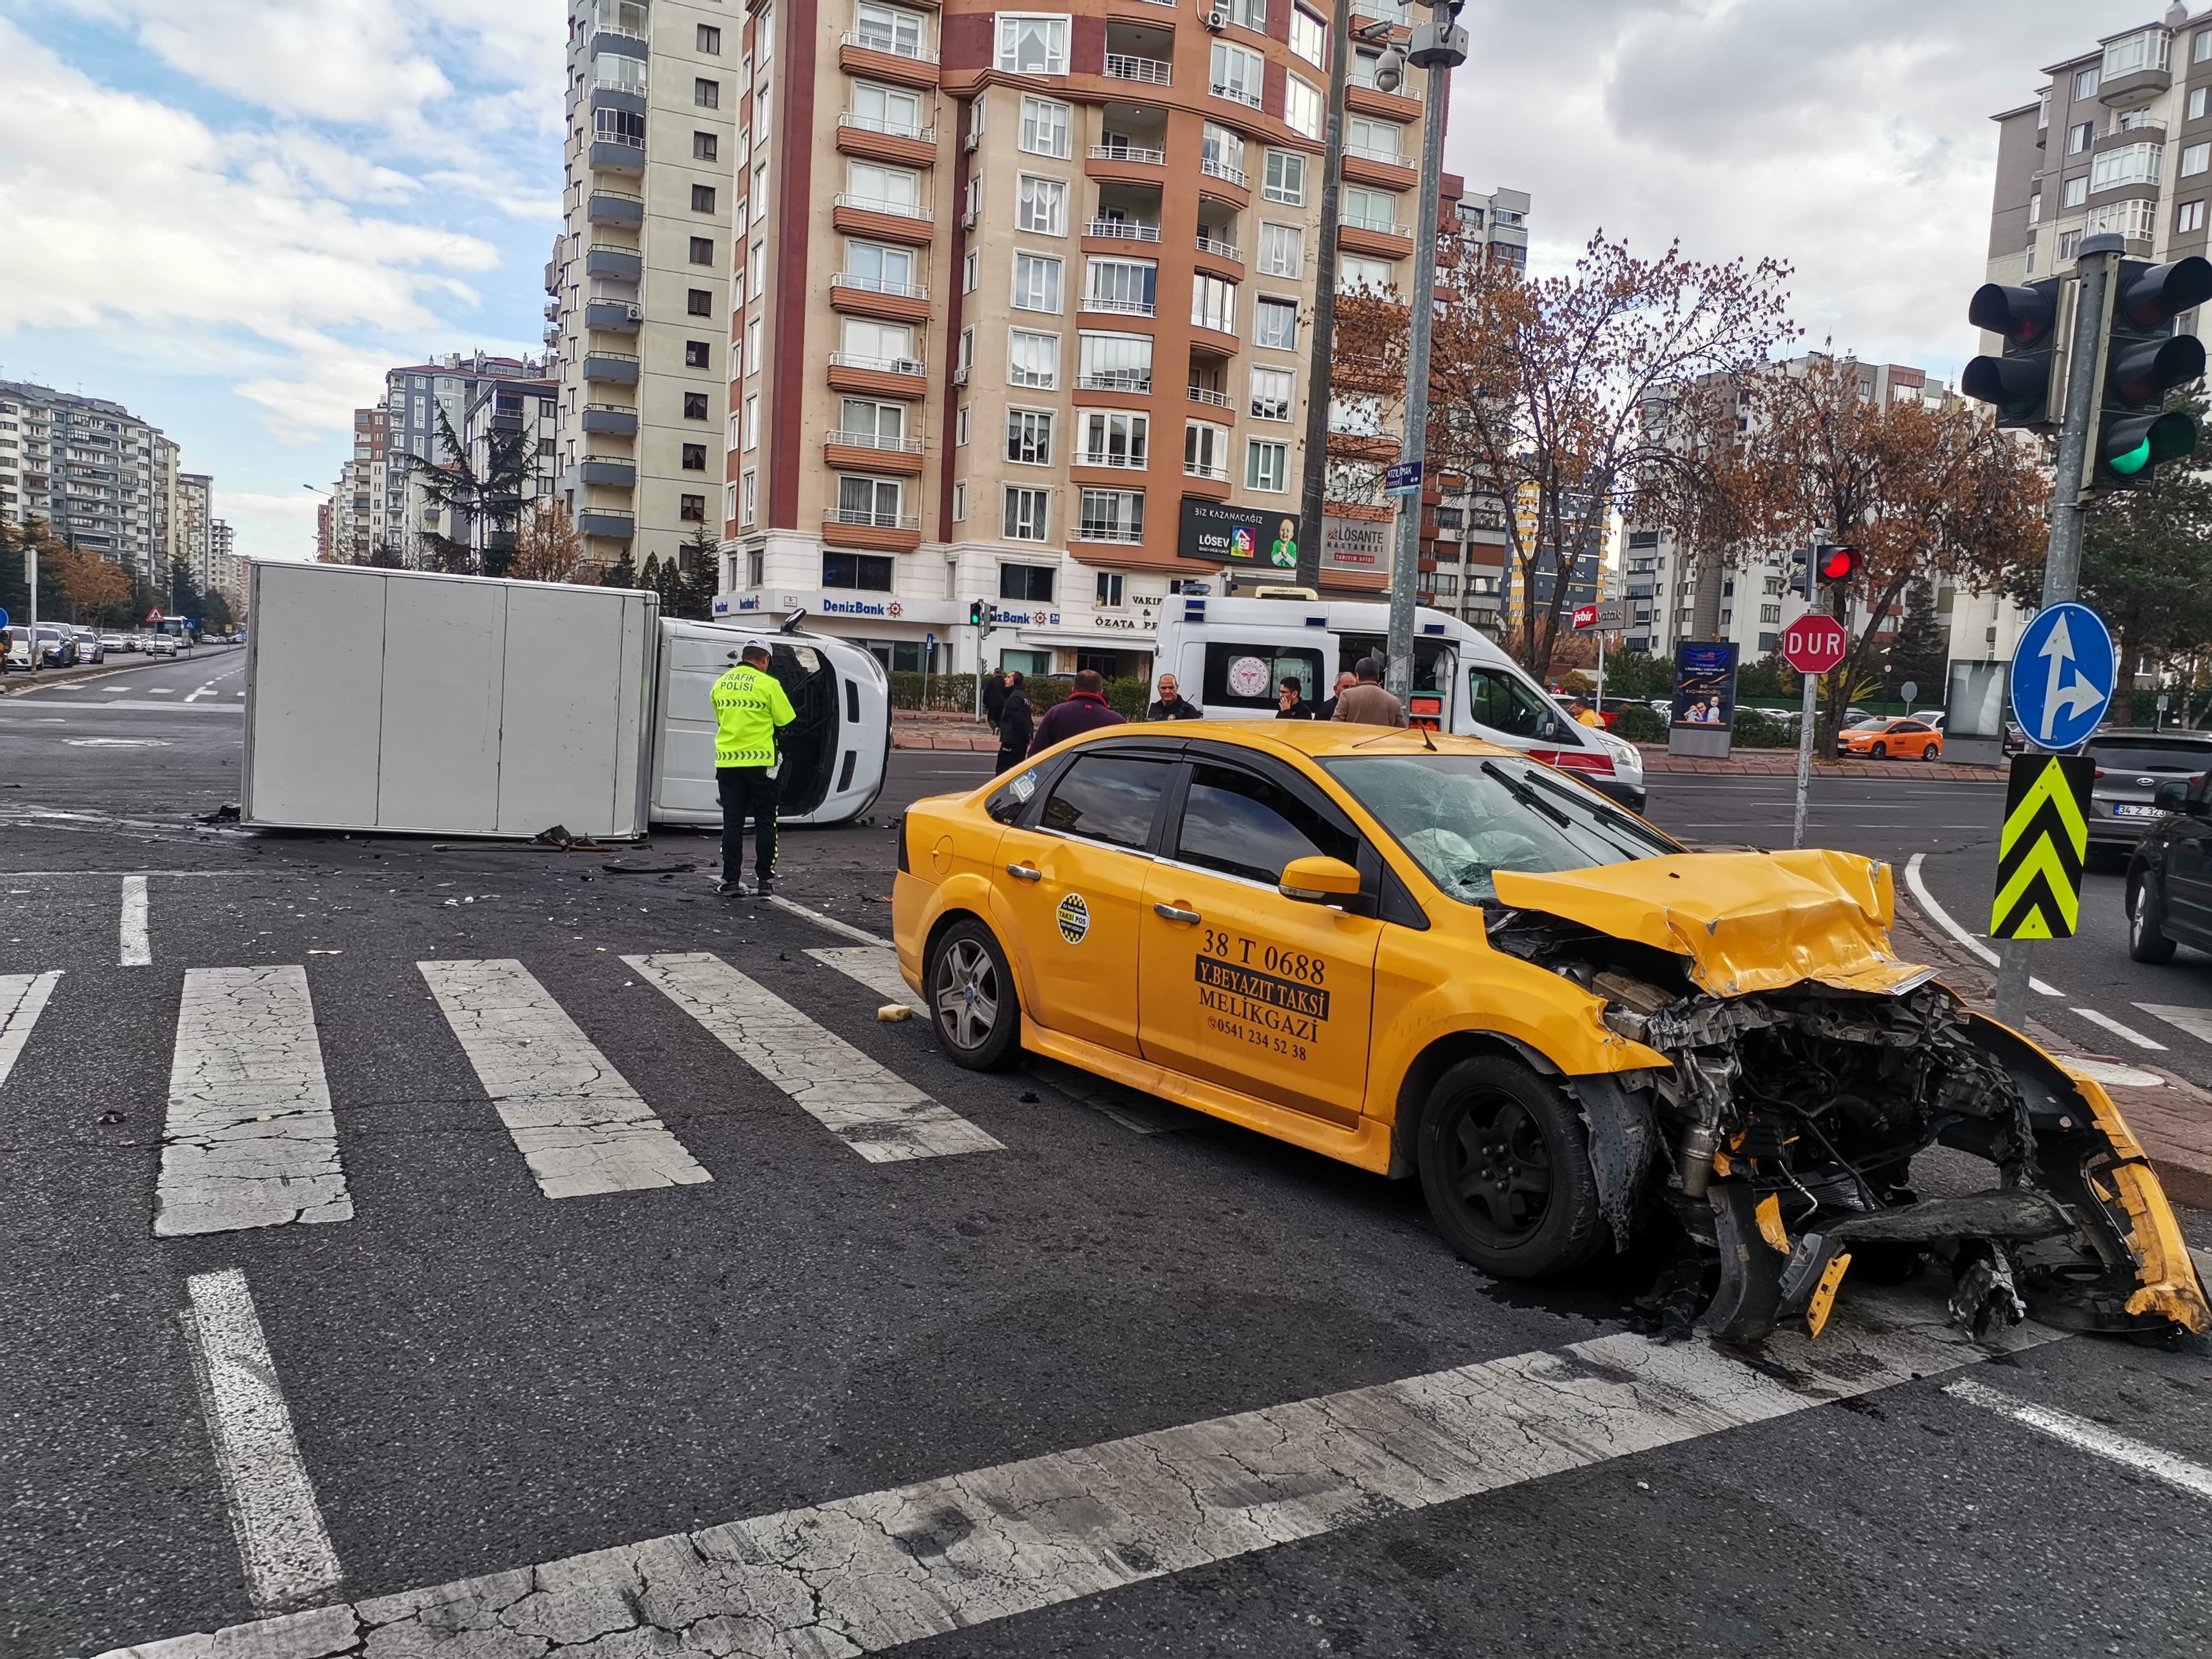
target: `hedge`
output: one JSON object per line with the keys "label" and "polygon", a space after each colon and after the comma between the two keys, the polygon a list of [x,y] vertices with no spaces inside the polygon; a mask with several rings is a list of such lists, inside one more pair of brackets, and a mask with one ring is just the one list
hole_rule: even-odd
{"label": "hedge", "polygon": [[1661,744],[1668,741],[1668,726],[1666,719],[1650,708],[1638,704],[1632,704],[1618,711],[1612,730],[1614,735],[1632,743]]}
{"label": "hedge", "polygon": [[[976,684],[973,674],[928,675],[927,708],[972,714],[976,707]],[[1151,681],[1138,676],[1107,680],[1104,694],[1109,705],[1127,720],[1141,720],[1153,695]],[[1066,699],[1073,690],[1071,678],[1030,676],[1024,678],[1022,687],[1037,716]],[[891,703],[894,709],[917,710],[923,708],[924,676],[918,672],[899,672],[890,675]]]}
{"label": "hedge", "polygon": [[1756,749],[1778,749],[1796,747],[1796,741],[1784,723],[1754,709],[1738,708],[1732,730],[1732,744],[1736,747]]}

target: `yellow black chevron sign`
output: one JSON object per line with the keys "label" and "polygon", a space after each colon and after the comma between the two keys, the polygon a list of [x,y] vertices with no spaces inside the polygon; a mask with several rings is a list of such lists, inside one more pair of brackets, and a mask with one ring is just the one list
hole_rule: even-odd
{"label": "yellow black chevron sign", "polygon": [[2071,938],[2076,931],[2095,763],[2087,757],[2030,754],[2014,758],[2008,787],[1990,936],[1996,939],[2046,939]]}

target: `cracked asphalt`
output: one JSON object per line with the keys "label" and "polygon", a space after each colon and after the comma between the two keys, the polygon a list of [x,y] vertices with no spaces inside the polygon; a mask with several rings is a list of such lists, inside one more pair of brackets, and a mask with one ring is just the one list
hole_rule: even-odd
{"label": "cracked asphalt", "polygon": [[[450,1654],[842,1653],[894,1638],[915,1656],[1720,1655],[2054,1656],[2212,1651],[2204,1501],[1943,1395],[1936,1371],[1759,1370],[1716,1356],[1711,1387],[1589,1408],[1526,1438],[1575,1452],[1547,1461],[1497,1441],[1513,1480],[1480,1488],[1401,1421],[1413,1380],[1468,1371],[1461,1447],[1518,1418],[1528,1390],[1603,1393],[1632,1352],[1634,1277],[1614,1264],[1541,1291],[1495,1285],[1454,1261],[1425,1220],[1418,1194],[1180,1110],[1038,1072],[980,1079],[943,1062],[923,1022],[878,1023],[882,994],[816,956],[854,942],[780,909],[713,896],[713,841],[685,834],[599,854],[416,841],[249,836],[193,817],[235,797],[236,715],[96,707],[100,683],[0,700],[0,974],[62,974],[0,1095],[0,1656],[65,1659],[254,1620],[181,1320],[191,1275],[243,1269],[352,1608],[494,1582],[482,1641],[437,1622]],[[329,1224],[156,1237],[157,1194],[189,972],[298,968],[353,1214]],[[464,979],[515,962],[619,1083],[708,1179],[550,1197],[423,963]],[[2068,1338],[1984,1362],[1980,1379],[2201,1463],[2212,1463],[2212,1344],[2154,1348]],[[874,825],[785,837],[783,893],[869,932],[888,927],[889,815],[982,769],[962,756],[902,753]],[[882,1073],[994,1145],[878,1162],[803,1102],[810,1082]],[[1051,1473],[1063,1538],[1024,1533],[963,1595],[1042,1583],[988,1622],[922,1635],[880,1611],[1015,1535],[1006,1465]],[[712,954],[804,1018],[742,1029],[797,1062],[779,1082],[632,963]],[[647,1557],[682,1534],[725,1540],[757,1601],[746,1624],[697,1554],[611,1613],[533,1568],[608,1550]],[[150,966],[117,965],[121,875],[149,871]],[[429,1651],[333,1607],[317,1653]],[[133,668],[129,702],[186,696],[226,661]],[[1662,778],[1654,815],[1679,825],[1734,813]],[[1327,1428],[1349,1408],[1293,1404],[1367,1391],[1373,1452]],[[230,983],[281,1023],[270,1040],[292,1054],[281,981],[264,970]],[[1103,1567],[1094,1504],[1146,1522]],[[1839,806],[1836,841],[1893,857],[1917,823],[1854,842]],[[1160,1449],[1149,1474],[1102,1450],[1139,1436]],[[804,1066],[807,1025],[836,1039],[836,1065]],[[1211,1468],[1187,1526],[1164,1500]],[[276,1115],[313,1121],[305,1068]],[[1952,806],[1916,796],[1932,839]],[[1269,1546],[1229,1549],[1243,1515]],[[841,1543],[805,1523],[849,1516]],[[820,1571],[769,1571],[798,1549]]]}

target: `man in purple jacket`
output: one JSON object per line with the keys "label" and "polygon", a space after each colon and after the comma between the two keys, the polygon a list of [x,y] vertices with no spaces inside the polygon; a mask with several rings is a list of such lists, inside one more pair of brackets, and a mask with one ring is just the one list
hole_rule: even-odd
{"label": "man in purple jacket", "polygon": [[1103,678],[1095,671],[1083,671],[1074,676],[1071,697],[1048,711],[1038,723],[1029,751],[1031,757],[1089,730],[1125,723],[1122,717],[1110,709],[1103,696]]}

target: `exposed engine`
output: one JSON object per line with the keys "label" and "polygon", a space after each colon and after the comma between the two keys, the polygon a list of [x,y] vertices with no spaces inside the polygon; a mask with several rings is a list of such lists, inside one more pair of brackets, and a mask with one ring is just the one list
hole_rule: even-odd
{"label": "exposed engine", "polygon": [[[2028,1043],[1967,1010],[1928,972],[1882,994],[1843,991],[1810,983],[1724,1000],[1693,986],[1679,957],[1542,914],[1498,908],[1488,922],[1496,947],[1560,974],[1601,1000],[1605,1026],[1666,1056],[1672,1069],[1577,1082],[1600,1184],[1619,1249],[1663,1212],[1678,1224],[1690,1247],[1662,1277],[1656,1300],[1679,1328],[1697,1318],[1723,1340],[1752,1340],[1799,1319],[1817,1336],[1847,1270],[1891,1282],[1933,1265],[1950,1274],[1953,1316],[1977,1334],[2027,1317],[2075,1328],[2148,1332],[2201,1328],[2205,1309],[2191,1268],[2164,1261],[2130,1186],[2151,1177],[2118,1117]],[[1968,1153],[1993,1165],[1996,1184],[1986,1191],[1923,1199],[1911,1183],[1915,1157],[1937,1145]],[[2187,1292],[2150,1294],[2179,1272]]]}

